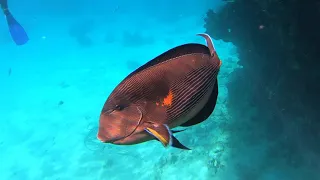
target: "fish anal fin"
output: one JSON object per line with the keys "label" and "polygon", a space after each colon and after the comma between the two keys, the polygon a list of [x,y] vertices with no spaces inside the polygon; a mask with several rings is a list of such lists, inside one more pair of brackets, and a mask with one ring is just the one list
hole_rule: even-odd
{"label": "fish anal fin", "polygon": [[167,147],[172,144],[172,133],[168,126],[163,124],[154,124],[150,127],[146,127],[145,130],[147,132],[151,135],[153,136],[162,143],[164,147]]}
{"label": "fish anal fin", "polygon": [[214,87],[210,96],[207,103],[206,104],[198,113],[198,114],[193,117],[193,118],[186,122],[180,125],[180,126],[185,127],[192,126],[200,123],[206,120],[211,115],[214,110],[216,104],[218,93],[218,81],[216,80]]}

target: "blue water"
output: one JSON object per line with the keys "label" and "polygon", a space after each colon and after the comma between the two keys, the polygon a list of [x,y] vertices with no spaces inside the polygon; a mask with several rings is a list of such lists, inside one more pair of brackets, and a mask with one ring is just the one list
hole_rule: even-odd
{"label": "blue water", "polygon": [[228,90],[226,86],[233,71],[242,67],[238,65],[237,48],[231,43],[214,40],[214,44],[223,63],[219,78],[220,93],[217,106],[213,115],[205,122],[177,135],[178,139],[193,150],[185,151],[172,148],[164,149],[160,143],[152,141],[132,146],[103,145],[95,140],[99,113],[108,95],[123,78],[135,69],[152,58],[169,49],[185,43],[205,43],[204,39],[195,34],[205,32],[203,19],[208,8],[219,9],[223,2],[213,2],[208,0],[196,1],[169,0],[159,1],[136,0],[106,1],[63,0],[49,1],[32,0],[28,1],[9,0],[9,7],[16,18],[25,28],[30,38],[26,45],[16,46],[10,38],[5,19],[0,20],[0,80],[1,84],[0,95],[1,102],[0,139],[0,180],[71,180],[78,179],[89,180],[156,179],[210,180],[221,179],[232,180],[237,178],[233,172],[234,162],[230,152],[232,148],[228,142],[230,132],[223,129],[232,115],[228,113],[226,103],[228,99]]}

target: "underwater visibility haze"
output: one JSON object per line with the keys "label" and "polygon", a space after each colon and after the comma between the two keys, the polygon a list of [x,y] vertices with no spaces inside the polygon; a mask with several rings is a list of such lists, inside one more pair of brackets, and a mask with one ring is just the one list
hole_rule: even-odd
{"label": "underwater visibility haze", "polygon": [[37,0],[0,0],[3,17],[0,21],[0,103],[0,180],[163,180],[320,180],[320,119],[317,111],[319,106],[320,78],[318,57],[320,36],[320,27],[315,23],[320,17],[320,7],[318,2],[297,0],[276,1],[264,0],[231,1],[219,0],[171,0],[157,1],[135,0],[104,1],[70,0],[43,1]]}

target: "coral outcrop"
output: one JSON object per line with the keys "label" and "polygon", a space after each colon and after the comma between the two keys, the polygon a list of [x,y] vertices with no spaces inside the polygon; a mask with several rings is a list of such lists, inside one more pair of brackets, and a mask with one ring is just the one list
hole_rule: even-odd
{"label": "coral outcrop", "polygon": [[234,121],[232,128],[235,136],[233,143],[237,143],[240,140],[248,145],[253,145],[264,143],[268,145],[265,156],[267,160],[261,167],[265,168],[269,165],[279,163],[280,159],[285,161],[286,167],[310,167],[320,170],[319,159],[311,157],[320,156],[320,130],[319,102],[320,98],[320,63],[319,59],[320,51],[320,2],[316,0],[305,1],[301,0],[237,0],[226,4],[219,12],[209,10],[205,19],[205,27],[207,31],[213,38],[234,43],[238,49],[240,64],[244,67],[235,71],[228,86],[229,93],[228,106]]}

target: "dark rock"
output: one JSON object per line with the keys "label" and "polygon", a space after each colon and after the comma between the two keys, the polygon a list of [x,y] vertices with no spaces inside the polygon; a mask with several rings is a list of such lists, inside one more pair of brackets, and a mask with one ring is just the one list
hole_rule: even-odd
{"label": "dark rock", "polygon": [[[209,10],[205,19],[205,27],[208,33],[214,38],[234,43],[238,48],[240,64],[245,68],[235,71],[228,86],[229,90],[229,109],[235,119],[233,126],[244,126],[246,135],[237,134],[233,141],[251,142],[255,139],[262,143],[273,143],[273,147],[279,145],[278,153],[289,162],[298,156],[300,167],[315,159],[308,159],[307,152],[311,152],[320,155],[320,138],[319,134],[320,126],[319,104],[320,100],[320,66],[319,55],[320,27],[319,23],[320,15],[320,2],[316,0],[305,1],[301,0],[237,0],[226,5],[217,13]],[[255,108],[258,115],[252,122],[251,117],[243,117],[244,112],[248,112],[251,108]],[[297,168],[296,160],[295,163],[286,163],[287,167]],[[319,160],[316,167],[313,162],[313,168],[319,167]],[[261,137],[261,133],[266,135]]]}

